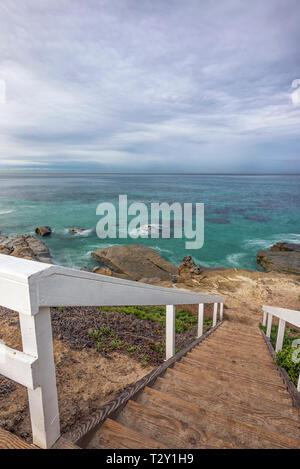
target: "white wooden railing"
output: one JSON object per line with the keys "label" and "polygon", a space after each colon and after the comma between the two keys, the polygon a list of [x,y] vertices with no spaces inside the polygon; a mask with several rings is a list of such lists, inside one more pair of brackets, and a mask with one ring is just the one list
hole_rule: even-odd
{"label": "white wooden railing", "polygon": [[[263,317],[262,324],[266,329],[266,337],[270,339],[272,326],[273,317],[277,317],[279,319],[275,350],[276,353],[281,350],[282,351],[284,338],[286,323],[288,323],[297,327],[300,328],[300,311],[293,310],[282,308],[263,305]],[[300,374],[297,387],[298,392],[300,392]]]}
{"label": "white wooden railing", "polygon": [[137,305],[166,305],[166,360],[175,355],[175,304],[198,304],[198,324],[197,337],[203,334],[204,303],[214,303],[213,318],[213,326],[217,325],[218,305],[220,303],[219,314],[222,321],[224,297],[190,292],[173,288],[165,288],[66,268],[17,258],[0,254],[0,305],[18,312],[20,321],[23,349],[22,353],[6,346],[3,341],[0,345],[0,374],[5,376],[27,387],[34,444],[42,448],[50,448],[60,436],[60,429],[53,347],[50,311],[50,306],[106,306]]}

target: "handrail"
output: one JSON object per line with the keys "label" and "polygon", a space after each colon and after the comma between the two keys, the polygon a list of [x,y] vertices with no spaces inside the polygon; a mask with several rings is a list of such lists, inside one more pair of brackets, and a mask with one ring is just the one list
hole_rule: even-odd
{"label": "handrail", "polygon": [[166,305],[166,361],[175,354],[175,304],[198,304],[198,321],[197,338],[203,335],[204,304],[214,303],[213,326],[217,325],[218,313],[218,304],[220,304],[219,312],[220,320],[223,320],[223,311],[224,297],[193,292],[176,288],[166,288],[67,268],[59,266],[31,261],[0,254],[0,305],[19,312],[23,349],[13,360],[14,354],[5,346],[0,347],[0,374],[8,375],[18,382],[27,386],[33,438],[34,444],[43,448],[50,448],[60,436],[60,430],[53,348],[50,307],[54,306],[99,306]]}
{"label": "handrail", "polygon": [[[266,329],[266,337],[270,340],[272,326],[273,316],[278,317],[279,321],[276,342],[275,351],[276,353],[283,349],[283,345],[286,323],[288,323],[300,328],[300,311],[292,310],[284,308],[263,305],[263,317],[262,324]],[[299,377],[297,387],[297,391],[300,392],[300,374]]]}

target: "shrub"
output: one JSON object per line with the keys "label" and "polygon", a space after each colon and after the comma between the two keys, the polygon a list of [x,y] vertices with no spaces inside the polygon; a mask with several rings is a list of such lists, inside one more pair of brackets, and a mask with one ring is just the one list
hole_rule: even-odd
{"label": "shrub", "polygon": [[296,347],[288,346],[279,351],[276,356],[276,360],[277,364],[286,370],[292,382],[297,386],[300,370],[300,361],[299,363],[295,363],[292,356],[294,351],[298,350],[298,356],[300,353],[300,348]]}

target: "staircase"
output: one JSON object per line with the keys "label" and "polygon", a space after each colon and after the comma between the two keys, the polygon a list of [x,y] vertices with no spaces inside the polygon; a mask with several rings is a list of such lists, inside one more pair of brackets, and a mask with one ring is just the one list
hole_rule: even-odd
{"label": "staircase", "polygon": [[123,449],[195,448],[282,448],[300,448],[300,423],[297,409],[292,404],[292,400],[279,374],[260,331],[257,327],[229,322],[224,322],[218,329],[161,376],[156,379],[152,387],[146,387],[134,400],[130,400],[124,408],[113,418],[107,418],[85,447],[90,448]]}

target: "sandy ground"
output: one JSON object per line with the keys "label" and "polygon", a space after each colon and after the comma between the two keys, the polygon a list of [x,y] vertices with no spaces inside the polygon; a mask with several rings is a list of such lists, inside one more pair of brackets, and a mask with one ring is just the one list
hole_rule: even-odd
{"label": "sandy ground", "polygon": [[[82,350],[74,350],[61,340],[54,339],[54,349],[61,425],[62,433],[70,428],[76,421],[92,412],[107,402],[129,385],[142,377],[150,371],[152,367],[142,367],[140,363],[127,355],[113,352],[107,357],[90,348]],[[30,425],[27,392],[25,388],[0,376],[0,426],[31,442],[31,429]],[[18,316],[14,313],[0,308],[0,337],[8,346],[21,350],[21,339],[18,322]]]}

